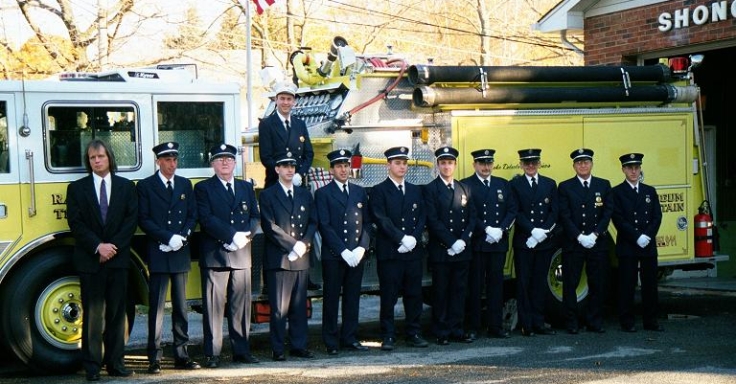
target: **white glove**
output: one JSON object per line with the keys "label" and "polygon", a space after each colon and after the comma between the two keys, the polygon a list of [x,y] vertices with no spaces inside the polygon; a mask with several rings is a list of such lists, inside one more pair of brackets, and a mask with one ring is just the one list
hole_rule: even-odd
{"label": "white glove", "polygon": [[526,242],[527,247],[531,249],[536,247],[536,246],[538,243],[538,241],[534,239],[533,235],[532,237],[531,235]]}
{"label": "white glove", "polygon": [[533,228],[531,232],[532,237],[539,243],[543,242],[547,237],[547,231],[543,229],[539,228]]}
{"label": "white glove", "polygon": [[247,236],[251,233],[249,232],[236,232],[236,233],[233,238],[232,243],[236,245],[239,249],[241,249],[247,245],[250,240]]}
{"label": "white glove", "polygon": [[298,257],[302,257],[306,252],[307,249],[306,244],[300,241],[297,241],[293,247],[292,251],[296,253]]}
{"label": "white glove", "polygon": [[493,244],[497,242],[496,241],[492,236],[488,235],[486,235],[485,241],[489,243],[489,244]]}
{"label": "white glove", "polygon": [[493,238],[494,242],[499,242],[503,236],[503,231],[499,228],[491,227],[487,227],[486,230],[486,234],[491,237]]}
{"label": "white glove", "polygon": [[466,246],[466,243],[461,239],[459,239],[455,241],[451,247],[453,251],[457,254],[459,254],[463,252]]}
{"label": "white glove", "polygon": [[447,254],[450,256],[455,256],[457,254],[452,248],[448,248],[447,250]]}
{"label": "white glove", "polygon": [[350,267],[353,267],[358,264],[355,261],[355,255],[350,250],[346,249],[341,252],[341,256]]}
{"label": "white glove", "polygon": [[642,234],[637,240],[637,243],[641,248],[645,248],[649,243],[651,239],[651,238],[646,235]]}
{"label": "white glove", "polygon": [[586,246],[586,248],[592,248],[596,245],[597,235],[594,233],[592,233],[587,236],[589,240],[589,246]]}
{"label": "white glove", "polygon": [[365,248],[358,246],[360,247],[357,247],[352,251],[356,258],[356,266],[360,263],[366,251]]}
{"label": "white glove", "polygon": [[293,185],[298,187],[302,185],[302,177],[299,173],[295,173],[292,180]]}
{"label": "white glove", "polygon": [[177,251],[183,247],[183,244],[186,239],[178,234],[174,234],[169,241],[169,242],[168,246],[172,248],[173,251]]}
{"label": "white glove", "polygon": [[231,252],[237,251],[239,249],[235,243],[231,243],[226,245],[225,244],[224,248]]}
{"label": "white glove", "polygon": [[292,262],[296,261],[299,257],[294,251],[291,251],[287,256],[289,261]]}
{"label": "white glove", "polygon": [[416,239],[412,236],[405,235],[401,240],[401,244],[409,251],[413,250],[417,243]]}
{"label": "white glove", "polygon": [[165,244],[161,244],[160,243],[159,248],[162,252],[170,252],[174,249],[173,248]]}
{"label": "white glove", "polygon": [[398,252],[401,253],[407,253],[411,251],[402,244],[398,249]]}

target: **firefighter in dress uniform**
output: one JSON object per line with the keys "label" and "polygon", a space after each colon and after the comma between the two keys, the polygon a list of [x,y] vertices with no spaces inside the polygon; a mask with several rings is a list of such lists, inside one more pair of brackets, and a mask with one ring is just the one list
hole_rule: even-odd
{"label": "firefighter in dress uniform", "polygon": [[520,165],[525,174],[511,180],[510,184],[512,192],[519,206],[513,240],[515,269],[517,278],[517,293],[520,331],[523,336],[532,336],[536,334],[553,335],[555,331],[545,326],[544,317],[546,294],[546,278],[551,259],[556,247],[552,232],[558,219],[558,205],[557,186],[555,180],[538,174],[542,149],[519,149]]}
{"label": "firefighter in dress uniform", "polygon": [[476,338],[464,333],[463,322],[469,269],[472,252],[470,245],[476,218],[476,214],[470,188],[453,178],[457,163],[458,151],[454,148],[445,146],[437,149],[435,153],[439,176],[422,188],[427,210],[427,227],[429,234],[428,251],[432,274],[433,300],[432,311],[432,326],[438,345],[447,345],[452,341],[470,343]]}
{"label": "firefighter in dress uniform", "polygon": [[587,311],[584,316],[588,332],[603,333],[603,308],[605,299],[606,273],[609,268],[608,256],[609,238],[608,229],[613,211],[610,181],[592,175],[594,150],[583,148],[573,151],[570,155],[576,175],[570,179],[561,182],[558,189],[559,194],[560,222],[564,229],[565,239],[562,245],[563,301],[566,312],[566,331],[571,334],[578,334],[580,316],[576,290],[581,278],[584,265],[589,289]]}
{"label": "firefighter in dress uniform", "polygon": [[472,339],[483,324],[482,313],[482,297],[485,293],[487,310],[486,319],[489,338],[509,338],[509,332],[503,328],[502,308],[503,304],[504,267],[509,246],[509,233],[515,221],[518,207],[507,180],[492,175],[495,149],[481,149],[472,152],[475,173],[461,181],[471,189],[471,196],[476,212],[476,223],[473,232],[472,246],[473,254],[468,281],[468,334]]}
{"label": "firefighter in dress uniform", "polygon": [[636,332],[633,309],[635,290],[637,283],[637,271],[641,282],[643,329],[661,332],[665,329],[657,321],[658,301],[657,281],[658,255],[655,239],[662,220],[662,213],[658,195],[654,188],[641,182],[641,166],[644,155],[640,153],[623,154],[619,159],[626,179],[612,190],[614,210],[612,220],[617,231],[616,244],[616,253],[619,265],[619,318],[621,329],[626,332]]}

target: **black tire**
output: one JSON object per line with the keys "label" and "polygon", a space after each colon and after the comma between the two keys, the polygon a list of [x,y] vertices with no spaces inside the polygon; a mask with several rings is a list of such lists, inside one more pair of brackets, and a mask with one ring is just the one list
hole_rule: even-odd
{"label": "black tire", "polygon": [[[552,326],[560,328],[565,326],[566,318],[566,313],[562,299],[563,279],[562,258],[563,253],[561,249],[558,249],[551,258],[546,281],[547,283],[546,296],[546,311],[545,318]],[[588,290],[587,275],[584,268],[576,291],[577,295],[579,313],[585,313],[585,309],[587,305],[589,289]]]}
{"label": "black tire", "polygon": [[81,298],[78,278],[71,265],[71,249],[60,248],[40,253],[12,273],[3,292],[2,303],[2,330],[6,346],[25,364],[40,371],[52,373],[67,373],[77,371],[81,366]]}

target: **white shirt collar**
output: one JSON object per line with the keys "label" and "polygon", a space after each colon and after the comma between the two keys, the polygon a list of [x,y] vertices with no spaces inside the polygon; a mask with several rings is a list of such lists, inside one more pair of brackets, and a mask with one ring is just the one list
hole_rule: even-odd
{"label": "white shirt collar", "polygon": [[172,189],[174,186],[174,177],[170,178],[172,179],[167,179],[159,170],[157,173],[160,179],[166,187],[166,185],[167,181],[171,181]]}

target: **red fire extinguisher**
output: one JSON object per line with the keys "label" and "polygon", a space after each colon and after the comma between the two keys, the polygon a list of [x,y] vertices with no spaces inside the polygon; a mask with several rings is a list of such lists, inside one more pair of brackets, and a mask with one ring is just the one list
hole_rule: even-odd
{"label": "red fire extinguisher", "polygon": [[695,216],[694,221],[695,251],[695,257],[712,257],[714,253],[713,236],[713,222],[708,202],[706,199],[699,208],[699,213]]}

